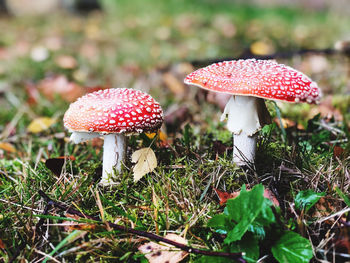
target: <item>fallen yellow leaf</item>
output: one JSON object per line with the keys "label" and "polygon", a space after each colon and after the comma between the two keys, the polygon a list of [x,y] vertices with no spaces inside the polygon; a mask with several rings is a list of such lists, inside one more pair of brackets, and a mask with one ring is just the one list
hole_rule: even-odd
{"label": "fallen yellow leaf", "polygon": [[[182,261],[188,254],[188,252],[178,249],[171,245],[162,243],[149,242],[142,245],[137,249],[144,254],[149,261],[149,263],[166,263],[164,262],[172,263],[176,263]],[[175,242],[187,245],[187,240],[175,234],[169,234],[164,237]]]}
{"label": "fallen yellow leaf", "polygon": [[136,163],[133,169],[134,175],[134,182],[136,182],[139,180],[146,174],[153,171],[157,166],[157,160],[154,151],[150,148],[143,148],[139,150],[138,150],[133,153],[131,158],[133,163]]}
{"label": "fallen yellow leaf", "polygon": [[29,125],[27,129],[28,129],[29,132],[34,133],[38,133],[43,131],[47,129],[56,122],[56,120],[48,117],[41,117],[34,119]]}
{"label": "fallen yellow leaf", "polygon": [[5,142],[0,142],[0,149],[5,150],[5,151],[13,153],[17,151],[16,150],[12,144]]}
{"label": "fallen yellow leaf", "polygon": [[266,55],[270,54],[274,52],[274,50],[273,46],[270,46],[272,45],[262,41],[257,41],[253,43],[252,43],[250,47],[251,52],[256,55]]}
{"label": "fallen yellow leaf", "polygon": [[150,139],[152,139],[158,134],[154,132],[152,133],[145,133],[145,135]]}
{"label": "fallen yellow leaf", "polygon": [[159,139],[163,142],[167,142],[167,136],[164,132],[160,131],[159,132]]}
{"label": "fallen yellow leaf", "polygon": [[159,129],[158,133],[145,133],[146,136],[150,139],[152,139],[158,134],[159,137],[158,137],[162,142],[166,142],[167,140],[167,135],[163,132],[160,130]]}

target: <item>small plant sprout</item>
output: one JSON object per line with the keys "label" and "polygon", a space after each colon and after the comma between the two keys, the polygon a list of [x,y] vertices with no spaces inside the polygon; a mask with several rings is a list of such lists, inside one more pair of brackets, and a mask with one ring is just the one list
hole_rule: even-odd
{"label": "small plant sprout", "polygon": [[254,161],[256,149],[256,133],[261,127],[270,122],[270,115],[265,104],[264,99],[295,103],[307,102],[308,103],[319,103],[321,96],[321,92],[317,84],[304,74],[288,66],[271,61],[263,60],[249,59],[247,60],[226,61],[213,64],[195,71],[188,75],[184,81],[186,84],[193,85],[212,91],[230,94],[233,94],[228,102],[221,117],[221,121],[228,117],[227,127],[233,134],[233,141],[234,145],[233,160],[237,165],[242,166]]}
{"label": "small plant sprout", "polygon": [[126,140],[126,135],[138,133],[155,131],[159,129],[163,121],[163,112],[161,106],[149,95],[143,92],[137,90],[122,88],[117,89],[109,89],[101,90],[85,95],[70,105],[64,116],[64,126],[72,133],[70,140],[77,144],[78,143],[84,142],[96,137],[104,137],[103,168],[102,178],[99,184],[104,185],[113,184],[113,169],[120,173],[121,165],[125,158]]}

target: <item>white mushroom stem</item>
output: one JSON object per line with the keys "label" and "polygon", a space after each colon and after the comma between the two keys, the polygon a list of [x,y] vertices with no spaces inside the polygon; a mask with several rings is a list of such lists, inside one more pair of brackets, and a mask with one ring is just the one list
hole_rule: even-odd
{"label": "white mushroom stem", "polygon": [[247,96],[232,96],[227,104],[221,117],[221,121],[228,117],[227,128],[233,133],[234,141],[234,149],[233,160],[236,164],[241,166],[254,161],[256,149],[256,138],[255,133],[265,124],[269,122],[269,114],[263,100],[259,98]]}
{"label": "white mushroom stem", "polygon": [[113,183],[114,169],[118,172],[122,171],[121,170],[121,166],[125,159],[126,139],[125,135],[121,134],[114,133],[103,135],[99,133],[94,132],[88,133],[90,132],[73,132],[70,138],[70,140],[76,144],[87,141],[93,138],[100,137],[104,137],[103,165],[103,169],[102,178],[100,182],[101,185],[108,185]]}
{"label": "white mushroom stem", "polygon": [[[237,165],[242,166],[254,160],[256,149],[256,138],[257,138],[256,134],[249,136],[245,133],[243,132],[237,135],[233,133],[233,160]],[[241,149],[243,149],[245,153],[243,153]]]}
{"label": "white mushroom stem", "polygon": [[125,135],[119,134],[113,133],[115,134],[109,134],[104,136],[104,140],[103,165],[103,169],[102,178],[100,182],[101,185],[108,185],[113,183],[114,171],[114,167],[117,172],[121,172],[121,166],[125,159],[126,139]]}

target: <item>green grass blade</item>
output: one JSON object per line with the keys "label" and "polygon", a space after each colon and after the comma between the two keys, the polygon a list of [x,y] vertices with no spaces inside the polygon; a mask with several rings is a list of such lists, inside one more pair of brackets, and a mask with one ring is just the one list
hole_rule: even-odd
{"label": "green grass blade", "polygon": [[[51,256],[52,256],[61,248],[67,243],[68,243],[72,240],[74,240],[77,236],[81,234],[82,231],[80,230],[75,230],[71,233],[58,244],[49,254]],[[47,256],[42,263],[46,263],[49,258]]]}

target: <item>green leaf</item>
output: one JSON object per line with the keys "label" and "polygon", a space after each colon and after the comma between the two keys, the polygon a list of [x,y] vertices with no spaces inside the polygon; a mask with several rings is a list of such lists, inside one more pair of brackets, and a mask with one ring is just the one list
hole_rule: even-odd
{"label": "green leaf", "polygon": [[267,226],[271,224],[276,222],[275,216],[271,208],[272,204],[273,205],[271,201],[269,199],[265,198],[264,199],[262,206],[261,211],[257,217],[255,221],[255,223],[260,225],[263,226]]}
{"label": "green leaf", "polygon": [[225,240],[223,241],[227,244],[241,239],[250,226],[254,221],[261,211],[263,206],[264,199],[263,195],[264,187],[261,185],[257,185],[253,187],[251,191],[247,191],[244,184],[239,195],[239,196],[234,199],[230,199],[227,201],[226,210],[228,214],[230,219],[236,224],[233,229],[229,231]]}
{"label": "green leaf", "polygon": [[215,229],[220,231],[220,233],[226,232],[232,228],[233,227],[231,222],[230,221],[228,216],[224,214],[219,214],[214,216],[208,221],[207,226],[210,227],[215,228]]}
{"label": "green leaf", "polygon": [[214,263],[230,263],[230,262],[234,263],[238,261],[236,260],[223,257],[213,256],[202,256],[200,257],[193,262],[200,263],[209,263],[207,262]]}
{"label": "green leaf", "polygon": [[263,202],[261,211],[252,224],[249,226],[248,231],[252,232],[253,233],[260,239],[264,239],[266,234],[265,233],[265,229],[264,227],[268,226],[271,224],[276,222],[275,216],[271,209],[272,203],[269,199],[265,198],[264,197],[264,202]]}
{"label": "green leaf", "polygon": [[311,190],[306,190],[304,191],[300,191],[295,198],[294,203],[295,201],[295,207],[300,210],[305,209],[305,211],[308,211],[313,205],[317,203],[319,199],[325,195],[325,192],[317,193]]}
{"label": "green leaf", "polygon": [[266,137],[270,135],[273,130],[277,127],[276,123],[272,123],[272,124],[265,125],[261,130],[262,131],[260,131],[263,137]]}
{"label": "green leaf", "polygon": [[294,232],[289,231],[284,234],[271,249],[273,256],[281,263],[308,263],[313,256],[313,253],[311,245],[308,239],[306,239]]}
{"label": "green leaf", "polygon": [[257,238],[262,240],[263,239],[265,238],[266,234],[265,228],[262,226],[253,222],[253,224],[248,227],[248,231],[254,234]]}
{"label": "green leaf", "polygon": [[253,235],[254,234],[248,233],[242,237],[242,240],[234,242],[230,244],[230,252],[234,253],[237,252],[244,252],[245,254],[243,257],[247,262],[252,263],[256,262],[258,260],[259,256],[259,245],[258,238]]}

